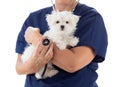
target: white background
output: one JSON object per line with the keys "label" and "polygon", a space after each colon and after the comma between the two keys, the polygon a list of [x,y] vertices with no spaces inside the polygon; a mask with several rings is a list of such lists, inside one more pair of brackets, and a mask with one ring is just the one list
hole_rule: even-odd
{"label": "white background", "polygon": [[[50,6],[51,4],[50,0],[3,0],[1,1],[0,2],[0,45],[0,87],[22,87],[24,86],[24,82],[25,76],[23,75],[17,75],[15,70],[15,66],[17,55],[15,52],[15,46],[18,33],[24,21],[29,14],[29,13],[47,6]],[[99,85],[99,87],[120,87],[119,78],[120,80],[120,67],[119,69],[120,63],[119,59],[120,57],[119,53],[120,45],[120,39],[118,39],[120,36],[120,31],[119,33],[120,26],[119,28],[120,22],[120,12],[119,7],[120,9],[120,3],[117,2],[120,0],[81,0],[82,3],[86,4],[95,8],[100,12],[104,19],[105,24],[107,29],[109,41],[108,49],[105,62],[101,63],[98,71],[99,77],[97,81]]]}

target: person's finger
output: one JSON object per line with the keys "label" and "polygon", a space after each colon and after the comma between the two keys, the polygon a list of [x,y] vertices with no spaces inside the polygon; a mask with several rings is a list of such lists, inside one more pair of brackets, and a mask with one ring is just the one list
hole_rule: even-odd
{"label": "person's finger", "polygon": [[51,59],[53,55],[53,44],[51,44],[50,47],[45,55],[46,61],[47,62],[49,62]]}
{"label": "person's finger", "polygon": [[46,54],[45,53],[45,57],[46,57],[51,54],[53,53],[53,44],[52,42]]}
{"label": "person's finger", "polygon": [[[50,46],[50,44],[46,45],[43,44],[43,41],[47,38],[43,36],[41,42],[41,46],[42,44],[43,48],[40,53],[40,55],[45,56],[45,55],[48,50]],[[50,42],[51,44],[51,41]]]}
{"label": "person's finger", "polygon": [[35,49],[36,54],[39,55],[44,47],[42,44],[42,41],[40,37],[39,41],[38,41],[36,46]]}
{"label": "person's finger", "polygon": [[45,38],[46,37],[41,37],[38,42],[36,48],[35,46],[35,50],[34,53],[36,57],[40,57],[38,56],[44,57],[49,47],[49,45],[45,46],[42,44],[42,42]]}
{"label": "person's finger", "polygon": [[51,45],[46,45],[48,46],[44,46],[40,53],[41,56],[45,56],[50,46]]}

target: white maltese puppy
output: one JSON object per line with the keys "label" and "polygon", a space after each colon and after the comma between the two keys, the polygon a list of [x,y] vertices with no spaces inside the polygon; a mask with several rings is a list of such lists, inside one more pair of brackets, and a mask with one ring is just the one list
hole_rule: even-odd
{"label": "white maltese puppy", "polygon": [[48,23],[49,27],[49,30],[47,32],[46,31],[44,35],[53,40],[53,42],[55,42],[59,49],[63,50],[64,49],[68,47],[66,46],[69,46],[74,47],[78,42],[79,41],[77,37],[74,36],[74,32],[76,31],[76,26],[79,19],[79,17],[75,15],[72,14],[72,12],[64,11],[62,12],[54,12],[51,14],[47,15],[47,19],[46,19]]}
{"label": "white maltese puppy", "polygon": [[[48,37],[47,38],[52,40],[60,50],[63,50],[69,47],[73,47],[76,46],[79,41],[79,39],[78,38],[74,36],[74,32],[76,31],[77,22],[78,22],[80,17],[76,15],[75,15],[71,12],[65,11],[61,11],[63,12],[52,12],[52,14],[50,14],[46,15],[46,19],[48,23],[49,27],[49,30],[44,33],[44,36]],[[47,63],[49,64],[45,64],[47,65],[45,66],[36,73],[35,76],[37,79],[41,79],[49,77],[51,77],[57,74],[59,72],[53,67],[52,63]],[[28,59],[31,55],[34,49],[34,46],[31,45],[27,47],[26,48],[22,56],[23,63],[24,62],[28,60]],[[27,30],[32,29],[30,30],[36,31],[40,30],[38,28],[28,27]]]}

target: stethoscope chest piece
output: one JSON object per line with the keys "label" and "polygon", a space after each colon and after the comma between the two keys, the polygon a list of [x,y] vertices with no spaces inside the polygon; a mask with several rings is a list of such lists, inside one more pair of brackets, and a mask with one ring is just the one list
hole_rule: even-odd
{"label": "stethoscope chest piece", "polygon": [[45,46],[49,45],[50,41],[50,40],[46,38],[46,39],[43,40],[42,44]]}

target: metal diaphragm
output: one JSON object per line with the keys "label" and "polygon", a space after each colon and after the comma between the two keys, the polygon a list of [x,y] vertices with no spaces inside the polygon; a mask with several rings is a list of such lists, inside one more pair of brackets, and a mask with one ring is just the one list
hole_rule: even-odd
{"label": "metal diaphragm", "polygon": [[45,46],[49,45],[50,41],[50,40],[46,38],[47,39],[44,39],[42,44]]}

